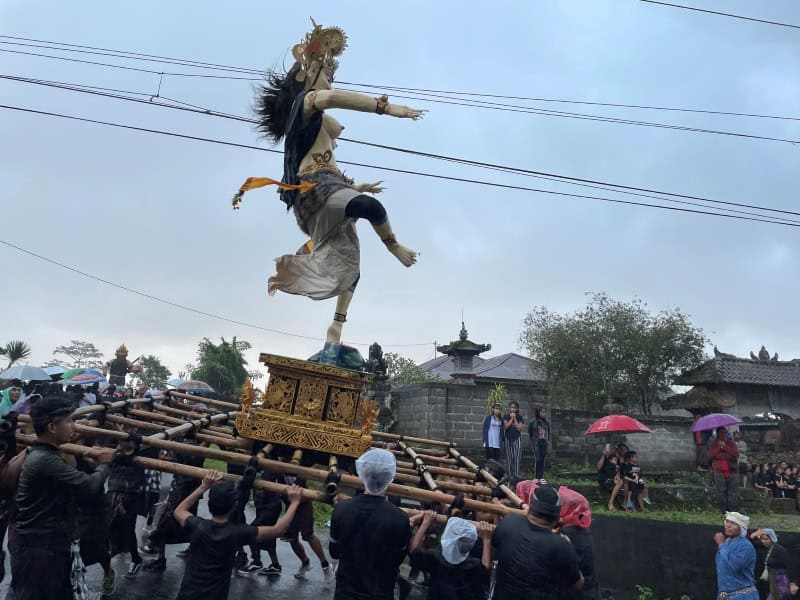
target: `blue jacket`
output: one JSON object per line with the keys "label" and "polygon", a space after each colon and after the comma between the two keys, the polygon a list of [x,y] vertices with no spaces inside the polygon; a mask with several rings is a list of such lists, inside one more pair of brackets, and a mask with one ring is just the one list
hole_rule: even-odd
{"label": "blue jacket", "polygon": [[[484,447],[488,447],[488,436],[492,417],[491,413],[484,418],[483,424],[483,428],[482,439]],[[504,435],[504,428],[502,425],[502,417],[501,420],[501,426],[499,442],[501,448],[502,444]]]}
{"label": "blue jacket", "polygon": [[[756,553],[752,543],[744,536],[729,539],[719,546],[716,558],[718,592],[733,592],[755,585],[754,572],[756,557]],[[749,594],[744,594],[738,597],[737,600],[757,600],[759,596],[755,590]]]}

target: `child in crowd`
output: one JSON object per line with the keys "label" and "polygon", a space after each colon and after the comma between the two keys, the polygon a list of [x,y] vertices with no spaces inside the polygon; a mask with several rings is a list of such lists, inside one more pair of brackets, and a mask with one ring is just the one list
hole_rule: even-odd
{"label": "child in crowd", "polygon": [[625,507],[626,511],[632,511],[634,508],[634,499],[636,499],[640,509],[643,510],[645,504],[650,505],[649,492],[648,487],[644,479],[642,478],[641,469],[638,464],[638,457],[637,453],[633,451],[629,451],[626,455],[626,462],[622,470],[622,474],[626,489],[626,497]]}

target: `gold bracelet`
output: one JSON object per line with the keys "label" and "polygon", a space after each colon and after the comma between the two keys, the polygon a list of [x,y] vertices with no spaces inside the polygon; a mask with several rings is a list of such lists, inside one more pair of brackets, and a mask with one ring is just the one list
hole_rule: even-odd
{"label": "gold bracelet", "polygon": [[375,112],[380,115],[385,114],[387,109],[388,103],[388,95],[384,95],[376,99],[377,105],[376,103],[376,108]]}

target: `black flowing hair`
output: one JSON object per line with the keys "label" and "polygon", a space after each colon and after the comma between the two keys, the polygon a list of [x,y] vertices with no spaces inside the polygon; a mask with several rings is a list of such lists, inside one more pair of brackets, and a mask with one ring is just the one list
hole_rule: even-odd
{"label": "black flowing hair", "polygon": [[257,116],[257,127],[262,134],[277,144],[285,135],[292,106],[296,98],[304,89],[304,82],[297,81],[296,77],[300,71],[300,64],[295,64],[287,73],[283,74],[273,71],[267,72],[266,83],[258,87],[254,109]]}

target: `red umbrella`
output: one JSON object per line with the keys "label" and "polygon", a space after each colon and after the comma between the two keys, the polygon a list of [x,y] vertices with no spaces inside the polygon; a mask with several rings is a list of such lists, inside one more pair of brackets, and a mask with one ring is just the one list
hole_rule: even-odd
{"label": "red umbrella", "polygon": [[637,420],[625,415],[610,415],[597,420],[584,434],[621,433],[652,433],[651,429]]}

